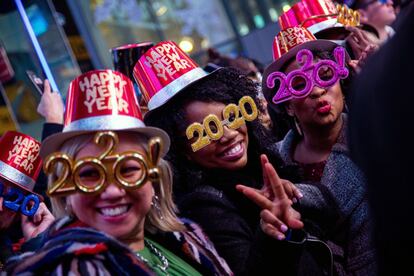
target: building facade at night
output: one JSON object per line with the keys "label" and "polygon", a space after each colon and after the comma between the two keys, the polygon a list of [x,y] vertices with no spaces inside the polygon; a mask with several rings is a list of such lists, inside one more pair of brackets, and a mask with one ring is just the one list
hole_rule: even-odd
{"label": "building facade at night", "polygon": [[0,134],[7,130],[18,129],[40,139],[43,120],[36,111],[40,96],[27,77],[26,70],[33,71],[42,78],[49,78],[53,88],[65,96],[70,81],[81,73],[92,69],[113,68],[110,49],[121,45],[149,41],[156,43],[163,40],[173,40],[194,59],[201,65],[205,65],[207,58],[207,48],[213,48],[223,54],[233,57],[244,56],[252,58],[266,66],[271,60],[271,42],[278,30],[277,19],[282,10],[289,7],[291,1],[269,0],[213,0],[209,1],[191,0],[70,0],[63,1],[39,0],[23,1],[19,0],[7,0],[0,3],[0,47],[2,51],[0,65],[2,72],[1,78],[0,117]]}

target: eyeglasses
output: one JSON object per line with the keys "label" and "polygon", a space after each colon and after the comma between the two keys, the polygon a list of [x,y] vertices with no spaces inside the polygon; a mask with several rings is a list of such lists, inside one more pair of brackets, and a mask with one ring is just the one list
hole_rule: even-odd
{"label": "eyeglasses", "polygon": [[186,130],[186,136],[189,141],[196,137],[196,141],[191,143],[192,150],[195,152],[203,148],[211,143],[211,140],[219,140],[224,134],[224,126],[225,126],[231,129],[237,129],[244,125],[246,121],[254,121],[258,116],[258,109],[252,97],[248,96],[243,96],[239,101],[238,105],[233,103],[226,105],[222,112],[224,120],[220,120],[217,115],[210,114],[205,117],[202,124],[195,122],[188,126]]}
{"label": "eyeglasses", "polygon": [[[160,172],[158,168],[162,144],[160,138],[156,137],[151,139],[148,144],[149,152],[146,156],[134,151],[129,151],[118,154],[113,154],[114,147],[119,144],[118,135],[114,132],[109,131],[105,132],[98,132],[94,138],[94,143],[99,145],[104,143],[105,150],[97,157],[86,157],[76,161],[76,162],[66,154],[60,152],[54,153],[47,157],[44,167],[45,173],[49,175],[54,173],[60,176],[51,186],[48,191],[49,196],[57,196],[70,194],[79,190],[84,193],[97,193],[101,192],[107,187],[109,183],[114,183],[123,188],[131,190],[139,188],[148,181],[158,181],[160,178]],[[59,170],[57,164],[60,163],[61,168]],[[56,173],[57,169],[60,173]]]}
{"label": "eyeglasses", "polygon": [[312,64],[314,59],[313,54],[309,49],[301,49],[296,55],[296,62],[303,67],[292,71],[286,75],[282,72],[278,71],[270,73],[266,80],[267,87],[271,89],[275,88],[275,81],[279,79],[280,85],[271,101],[275,104],[277,104],[296,98],[306,98],[312,91],[314,86],[317,86],[321,88],[328,88],[335,84],[340,79],[348,78],[349,72],[345,65],[345,49],[341,47],[336,47],[333,52],[336,62],[332,60],[321,60],[314,64]]}
{"label": "eyeglasses", "polygon": [[15,212],[20,212],[26,216],[30,217],[34,215],[38,209],[40,204],[40,200],[38,196],[33,194],[26,195],[25,196],[21,190],[13,187],[9,187],[5,186],[1,181],[0,183],[0,197],[4,198],[3,202],[3,206]]}

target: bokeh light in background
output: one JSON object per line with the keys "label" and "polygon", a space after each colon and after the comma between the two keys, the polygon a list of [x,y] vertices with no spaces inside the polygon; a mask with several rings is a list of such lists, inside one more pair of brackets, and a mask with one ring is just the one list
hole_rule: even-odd
{"label": "bokeh light in background", "polygon": [[249,29],[247,25],[243,24],[241,24],[239,30],[240,35],[245,35],[249,33]]}
{"label": "bokeh light in background", "polygon": [[283,12],[287,12],[291,7],[288,3],[282,3],[282,8]]}
{"label": "bokeh light in background", "polygon": [[206,48],[210,47],[210,41],[206,38],[207,39],[203,39],[201,43],[201,47],[204,49],[208,49]]}
{"label": "bokeh light in background", "polygon": [[48,28],[48,24],[47,21],[42,13],[42,12],[37,5],[33,5],[28,8],[26,12],[33,29],[34,32],[36,36],[38,36],[46,32]]}
{"label": "bokeh light in background", "polygon": [[179,43],[179,47],[184,51],[187,53],[191,53],[194,48],[194,43],[191,37],[183,37],[183,38]]}
{"label": "bokeh light in background", "polygon": [[265,26],[265,22],[262,16],[260,15],[255,15],[254,17],[254,21],[257,28],[263,28]]}
{"label": "bokeh light in background", "polygon": [[272,20],[272,21],[276,22],[277,21],[279,16],[277,11],[275,10],[277,9],[271,8],[269,10],[269,14]]}
{"label": "bokeh light in background", "polygon": [[156,11],[156,15],[160,17],[161,16],[165,14],[168,10],[169,9],[165,6],[163,5],[159,7]]}

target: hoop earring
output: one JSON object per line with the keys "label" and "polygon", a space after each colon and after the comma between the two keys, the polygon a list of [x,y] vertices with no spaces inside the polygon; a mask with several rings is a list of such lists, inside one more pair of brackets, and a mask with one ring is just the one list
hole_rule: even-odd
{"label": "hoop earring", "polygon": [[300,136],[303,136],[303,133],[300,126],[298,121],[296,117],[297,116],[293,116],[294,120],[294,122],[296,130]]}
{"label": "hoop earring", "polygon": [[155,208],[158,215],[161,220],[165,219],[164,218],[162,214],[159,202],[159,197],[156,195],[154,195],[152,199],[151,206]]}

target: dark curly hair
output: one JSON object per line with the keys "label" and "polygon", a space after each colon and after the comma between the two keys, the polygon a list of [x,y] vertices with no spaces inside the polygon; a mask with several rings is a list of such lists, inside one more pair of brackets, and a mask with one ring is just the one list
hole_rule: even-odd
{"label": "dark curly hair", "polygon": [[[296,130],[293,117],[287,114],[286,107],[287,102],[282,103],[277,105],[271,102],[268,105],[269,113],[274,124],[279,127],[275,133],[278,139],[283,139],[285,135],[288,131],[290,129]],[[347,96],[351,89],[352,81],[356,73],[347,63],[346,66],[349,72],[348,78],[340,80],[340,84],[342,92],[345,97],[345,104],[344,111],[346,112],[347,108],[346,103]],[[320,59],[320,60],[324,59],[335,60],[333,53],[333,51],[321,50],[311,50],[314,57]],[[280,68],[280,72],[286,72],[287,68],[295,59],[295,57],[289,60]],[[280,83],[275,85],[274,91],[278,91]]]}
{"label": "dark curly hair", "polygon": [[[184,108],[187,104],[194,101],[211,102],[218,102],[226,104],[233,103],[238,103],[239,99],[245,96],[251,96],[260,110],[264,110],[257,97],[258,85],[253,82],[241,74],[237,69],[231,68],[222,68],[217,71],[187,87],[162,107],[145,117],[145,121],[146,125],[158,127],[166,131],[171,139],[171,146],[166,158],[172,164],[174,175],[174,188],[177,193],[190,190],[200,183],[205,173],[211,173],[211,172],[189,161],[185,155],[185,144],[189,142],[182,134],[188,125]],[[249,137],[248,158],[248,165],[253,173],[258,173],[258,177],[261,177],[260,154],[265,153],[282,174],[281,169],[283,164],[281,159],[274,149],[275,140],[260,123],[258,119],[251,122],[246,122]]]}

